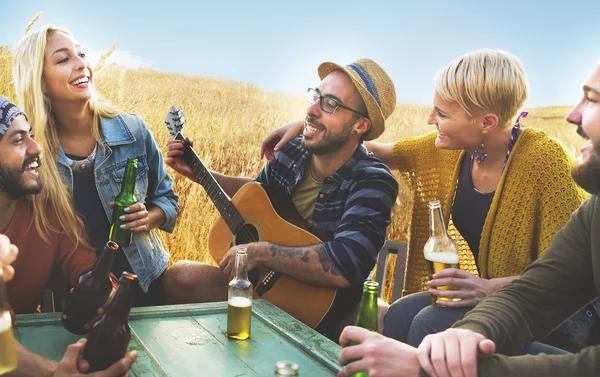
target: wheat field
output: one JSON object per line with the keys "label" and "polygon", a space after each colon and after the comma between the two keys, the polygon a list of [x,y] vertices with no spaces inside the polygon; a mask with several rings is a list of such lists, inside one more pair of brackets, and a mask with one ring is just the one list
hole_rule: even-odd
{"label": "wheat field", "polygon": [[[150,69],[128,70],[112,64],[95,73],[96,88],[103,96],[125,111],[138,114],[145,119],[164,154],[169,137],[163,120],[171,105],[182,105],[187,121],[184,135],[194,138],[196,151],[209,168],[229,175],[255,177],[265,163],[259,159],[259,144],[269,131],[286,122],[304,117],[307,104],[305,98],[266,91],[248,83],[212,78],[160,72]],[[180,197],[179,202],[181,209],[175,231],[171,235],[159,230],[159,236],[172,256],[171,262],[187,259],[214,263],[207,249],[207,235],[217,215],[216,210],[201,187],[167,168],[174,181],[174,190]],[[578,150],[583,142],[576,134],[573,126],[563,120],[570,107],[529,108],[530,113],[523,123],[546,131],[561,142],[570,151]],[[406,137],[421,135],[432,130],[432,126],[425,124],[430,108],[414,105],[399,104],[386,125],[386,130],[378,141],[391,142]],[[402,187],[393,214],[393,222],[388,230],[388,240],[405,241],[410,218],[410,194],[406,187]],[[11,61],[10,46],[0,46],[0,93],[15,101],[11,75]]]}

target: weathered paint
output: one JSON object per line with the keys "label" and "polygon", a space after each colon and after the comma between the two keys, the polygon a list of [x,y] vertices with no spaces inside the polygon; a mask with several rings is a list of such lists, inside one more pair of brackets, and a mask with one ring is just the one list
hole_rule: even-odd
{"label": "weathered paint", "polygon": [[[133,333],[129,347],[138,351],[138,359],[129,375],[137,377],[194,376],[229,376],[242,377],[273,376],[275,363],[280,360],[292,360],[300,365],[300,376],[335,376],[340,369],[337,359],[341,348],[336,344],[264,300],[254,300],[251,339],[244,341],[231,340],[225,337],[227,302],[163,306],[132,309],[129,322]],[[64,329],[60,320],[60,313],[17,315],[17,326],[14,331],[17,339],[31,350],[57,361],[61,358],[67,345],[76,342],[79,337],[69,333]]]}

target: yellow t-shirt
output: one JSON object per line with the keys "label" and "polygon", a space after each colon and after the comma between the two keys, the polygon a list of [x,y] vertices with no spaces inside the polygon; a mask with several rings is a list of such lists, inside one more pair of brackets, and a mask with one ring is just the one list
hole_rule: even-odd
{"label": "yellow t-shirt", "polygon": [[311,222],[316,202],[322,183],[314,179],[310,173],[310,163],[306,164],[304,177],[302,179],[297,185],[292,192],[292,200],[295,206],[303,218],[310,223]]}

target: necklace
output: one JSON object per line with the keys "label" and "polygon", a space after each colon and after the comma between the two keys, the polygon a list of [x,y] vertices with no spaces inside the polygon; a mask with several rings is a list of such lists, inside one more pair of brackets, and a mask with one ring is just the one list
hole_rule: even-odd
{"label": "necklace", "polygon": [[71,168],[74,173],[81,173],[89,171],[93,168],[96,156],[97,148],[97,143],[96,143],[92,152],[85,158],[81,160],[73,160],[67,157],[67,159]]}
{"label": "necklace", "polygon": [[309,162],[308,169],[309,175],[313,182],[318,184],[322,184],[323,180],[317,180],[313,174],[314,166],[312,162]]}

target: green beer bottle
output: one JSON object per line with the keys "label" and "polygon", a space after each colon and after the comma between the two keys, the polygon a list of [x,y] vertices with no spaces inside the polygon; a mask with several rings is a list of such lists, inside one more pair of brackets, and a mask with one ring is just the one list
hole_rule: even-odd
{"label": "green beer bottle", "polygon": [[137,159],[131,157],[127,162],[122,188],[119,194],[115,197],[112,220],[109,236],[109,240],[115,242],[122,247],[126,247],[130,245],[132,236],[132,231],[129,229],[122,229],[121,226],[124,222],[120,218],[121,216],[126,215],[125,208],[137,203],[134,193],[137,169]]}
{"label": "green beer bottle", "polygon": [[[356,322],[356,326],[358,326],[374,332],[378,332],[378,307],[377,303],[378,299],[378,293],[379,283],[368,280],[364,282],[362,295],[359,307],[359,310]],[[353,377],[368,377],[368,373],[364,372],[360,372],[353,375]]]}

